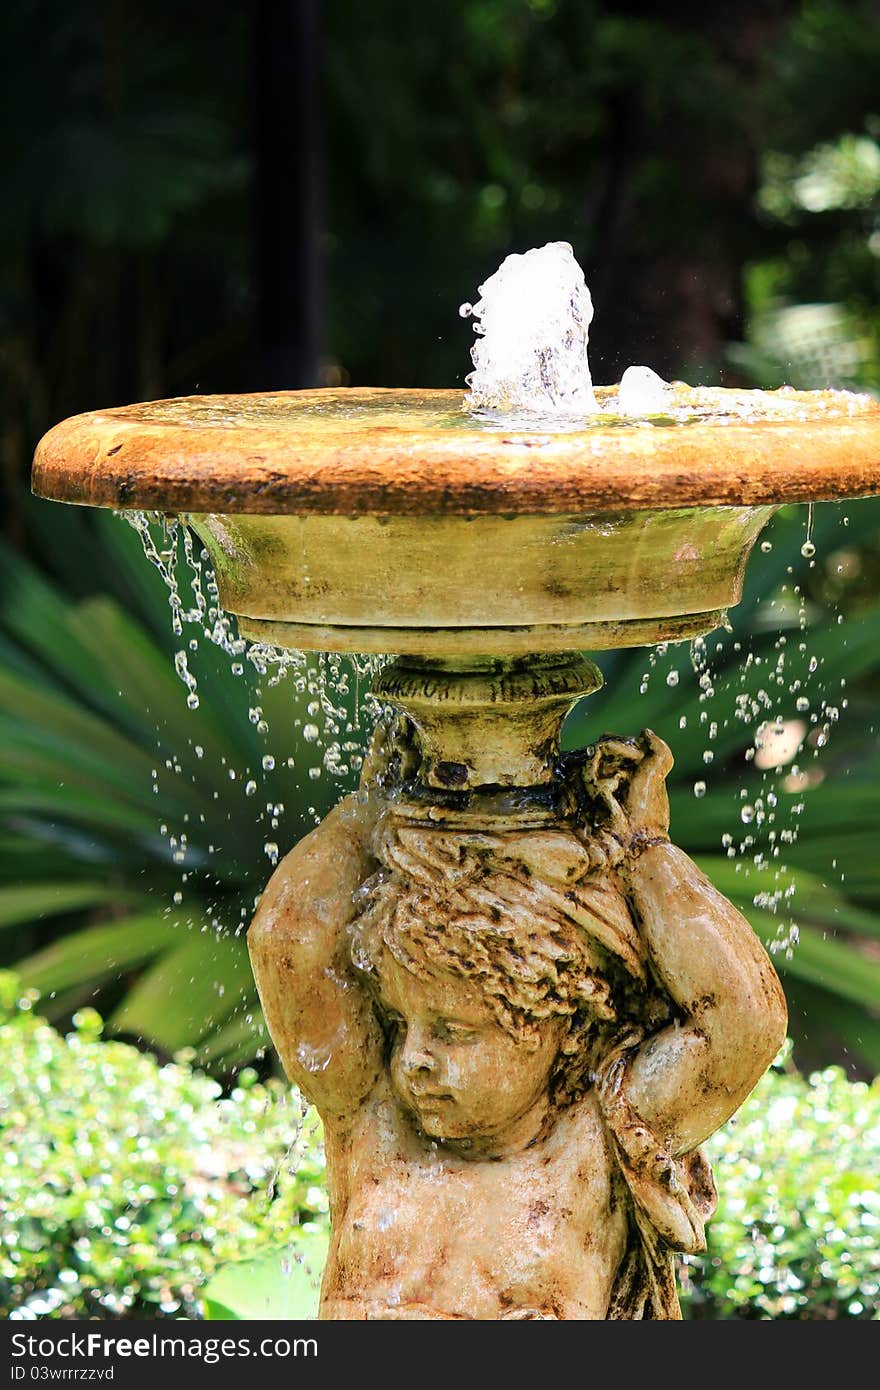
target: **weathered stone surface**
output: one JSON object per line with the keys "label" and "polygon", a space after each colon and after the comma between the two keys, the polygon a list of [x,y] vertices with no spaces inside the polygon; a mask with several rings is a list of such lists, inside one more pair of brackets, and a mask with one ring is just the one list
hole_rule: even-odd
{"label": "weathered stone surface", "polygon": [[724,610],[740,601],[746,557],[774,509],[767,507],[701,507],[536,516],[338,516],[184,514],[210,552],[224,607],[238,616],[243,635],[287,647],[465,656],[528,654],[676,640],[711,630],[723,621]]}
{"label": "weathered stone surface", "polygon": [[[138,404],[75,416],[58,424],[41,439],[34,461],[33,488],[39,495],[64,501],[114,507],[219,513],[385,515],[551,514],[668,507],[765,505],[869,495],[880,489],[880,402],[835,391],[790,393],[791,418],[702,420],[666,426],[601,424],[570,431],[492,426],[461,414],[461,391],[402,391],[362,388],[229,396],[199,396]],[[714,401],[715,412],[742,393],[679,388],[680,400]]]}
{"label": "weathered stone surface", "polygon": [[567,700],[596,681],[574,649],[656,641],[710,630],[739,597],[746,558],[760,528],[779,504],[869,495],[880,491],[880,403],[841,392],[787,393],[774,419],[736,418],[740,394],[676,387],[674,403],[694,416],[661,423],[600,421],[570,432],[485,423],[462,414],[460,392],[318,391],[157,401],[73,418],[50,430],[37,448],[32,483],[37,494],[70,502],[182,513],[210,546],[225,604],[239,615],[244,634],[289,645],[411,654],[384,678],[386,696],[405,712],[369,757],[361,786],[284,859],[263,895],[248,940],[269,1027],[287,1071],[324,1115],[334,1225],[321,1316],[342,1319],[598,1319],[678,1317],[671,1252],[700,1250],[715,1191],[698,1145],[736,1110],[774,1055],[785,1034],[785,1005],[773,968],[746,921],[668,839],[667,747],[649,731],[558,759],[557,731]]}
{"label": "weathered stone surface", "polygon": [[[638,740],[609,738],[557,762],[551,785],[526,786],[535,751],[504,732],[510,709],[487,697],[475,724],[522,785],[432,792],[425,786],[419,733],[404,716],[377,738],[358,795],[349,797],[278,866],[248,934],[253,965],[270,1030],[288,1074],[319,1107],[325,1124],[333,1233],[320,1310],[325,1319],[586,1319],[679,1317],[671,1253],[703,1249],[704,1223],[715,1205],[712,1177],[698,1147],[742,1103],[783,1041],[787,1014],[775,971],[746,921],[669,840],[665,778],[672,761],[667,746],[648,730]],[[410,678],[390,682],[400,703],[420,715],[427,685]],[[430,733],[442,745],[442,718]]]}

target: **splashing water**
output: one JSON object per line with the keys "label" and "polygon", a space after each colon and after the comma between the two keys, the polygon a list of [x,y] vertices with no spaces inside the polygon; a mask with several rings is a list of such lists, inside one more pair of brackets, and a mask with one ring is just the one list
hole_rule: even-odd
{"label": "splashing water", "polygon": [[[196,552],[193,534],[177,518],[154,512],[124,511],[120,515],[138,532],[147,558],[160,573],[167,589],[173,635],[181,639],[188,624],[201,629],[201,636],[230,656],[233,675],[243,675],[245,661],[272,686],[279,684],[291,672],[306,672],[312,664],[319,668],[320,703],[326,713],[338,715],[329,698],[323,667],[332,666],[333,688],[339,688],[341,664],[350,663],[358,680],[371,680],[391,658],[329,653],[311,654],[247,640],[238,635],[233,618],[222,607],[217,582],[206,551]],[[186,687],[190,708],[198,708],[197,681],[190,669],[186,649],[175,653],[175,670]],[[187,602],[181,592],[179,570],[183,570],[190,590]],[[250,710],[251,720],[262,733],[259,711]],[[297,683],[298,694],[306,692],[306,682]],[[198,638],[190,639],[190,650],[197,650]]]}
{"label": "splashing water", "polygon": [[629,366],[612,398],[600,406],[593,389],[588,360],[589,327],[594,314],[591,295],[570,243],[557,242],[507,257],[497,271],[479,287],[479,301],[460,305],[460,315],[473,318],[477,341],[470,351],[475,369],[466,379],[470,389],[464,407],[474,412],[496,414],[521,413],[557,421],[604,413],[638,418],[667,412],[673,388],[648,366]]}
{"label": "splashing water", "polygon": [[[201,643],[217,648],[229,658],[231,675],[242,679],[253,692],[247,714],[263,746],[252,765],[231,765],[225,756],[209,757],[203,776],[214,800],[242,795],[248,800],[254,822],[264,828],[263,851],[273,869],[288,846],[283,831],[285,806],[278,793],[295,767],[304,786],[327,777],[340,781],[359,771],[373,725],[383,706],[368,693],[371,679],[390,658],[301,652],[248,641],[238,635],[234,619],[222,608],[217,582],[207,554],[182,522],[158,513],[123,512],[122,516],[138,533],[146,555],[162,577],[167,591],[172,633],[181,645],[174,655],[174,669],[182,683],[185,705],[194,712],[200,708],[197,669]],[[190,865],[205,873],[219,846],[205,842],[196,827],[196,844],[191,846],[189,828],[163,823],[160,830],[172,861],[181,867],[180,888],[172,896],[173,907],[181,907],[190,895]],[[154,794],[189,775],[186,758],[174,752],[152,772]],[[269,691],[284,682],[291,686],[290,724],[278,729],[277,701],[272,731],[264,709]],[[273,732],[280,735],[283,755],[266,746]],[[253,905],[241,904],[241,929],[247,925]],[[189,740],[198,761],[205,763],[205,748]],[[313,806],[303,807],[317,824],[322,814]],[[197,898],[205,885],[195,882]],[[296,756],[288,756],[292,739]],[[215,789],[224,782],[228,792]]]}
{"label": "splashing water", "polygon": [[640,417],[655,414],[660,414],[668,409],[672,392],[672,387],[648,366],[632,366],[625,369],[619,385],[616,404],[617,413],[628,416]]}
{"label": "splashing water", "polygon": [[[744,756],[761,778],[743,787],[734,816],[736,829],[721,836],[721,848],[742,875],[755,907],[779,919],[778,935],[767,947],[789,955],[798,938],[798,925],[791,916],[795,884],[782,856],[795,845],[805,802],[802,792],[821,780],[822,772],[792,760],[805,754],[817,759],[826,746],[838,717],[838,705],[804,695],[804,682],[816,674],[818,663],[799,640],[794,673],[784,634],[777,639],[775,660],[750,652],[735,673],[714,673],[708,641],[697,637],[687,650],[691,661],[676,659],[676,648],[661,643],[650,649],[638,689],[647,695],[652,673],[659,668],[659,679],[674,700],[689,666],[697,685],[704,774],[691,783],[695,799],[710,798],[718,739],[728,742],[730,725],[745,724],[753,743]],[[183,524],[160,514],[126,513],[126,520],[138,531],[148,557],[161,574],[167,589],[172,631],[182,643],[174,662],[188,708],[198,709],[198,683],[192,665],[202,639],[226,653],[234,675],[256,674],[266,687],[289,681],[299,705],[291,715],[298,734],[297,772],[312,781],[326,774],[339,779],[360,766],[366,739],[380,707],[368,695],[352,720],[346,698],[368,682],[389,658],[310,654],[248,642],[237,635],[234,619],[223,610],[209,558]],[[273,796],[255,799],[266,778],[295,764],[266,751],[249,767],[224,767],[233,796],[239,788],[264,828],[263,852],[273,868],[286,848],[283,826],[284,805]],[[189,896],[187,866],[192,858],[187,830],[162,826],[172,859],[181,866],[181,891],[173,895],[177,907]],[[247,717],[261,736],[270,732],[258,688]],[[765,683],[736,692],[761,665],[767,665]],[[179,761],[172,757],[154,778],[182,775]],[[720,760],[722,775],[729,755],[723,748]],[[242,929],[249,919],[249,908],[242,906]],[[664,671],[664,659],[671,653],[675,664]],[[689,723],[683,715],[678,726],[685,731]]]}
{"label": "splashing water", "polygon": [[[461,305],[462,316],[473,318],[476,335],[466,408],[509,428],[518,415],[545,420],[549,428],[568,429],[592,415],[595,423],[642,427],[639,422],[752,417],[798,413],[797,392],[722,392],[668,383],[647,366],[628,367],[617,388],[593,388],[588,361],[589,328],[594,314],[590,293],[570,245],[558,242],[508,258],[481,287],[478,303]],[[821,753],[838,718],[838,706],[808,699],[801,686],[815,672],[815,658],[799,677],[787,671],[783,635],[774,669],[768,669],[765,683],[737,692],[730,672],[713,673],[706,641],[698,638],[690,647],[690,664],[699,689],[699,708],[686,738],[699,737],[700,772],[691,784],[692,795],[711,809],[713,778],[722,777],[731,755],[730,726],[740,723],[749,727],[749,786],[742,786],[733,829],[720,836],[721,848],[745,879],[763,885],[751,897],[754,906],[773,916],[790,911],[795,882],[781,857],[796,842],[805,800],[801,793],[825,775],[815,767],[805,770],[792,759]],[[366,740],[358,702],[353,722],[345,704],[352,681],[368,683],[390,658],[310,654],[245,641],[222,606],[208,558],[183,523],[157,514],[125,513],[166,585],[173,634],[182,641],[174,662],[190,710],[199,707],[198,681],[190,658],[203,638],[227,654],[234,676],[255,673],[270,687],[288,678],[305,705],[298,720],[297,770],[315,781],[325,772],[339,778],[360,767]],[[251,799],[275,768],[275,755],[266,752],[253,768],[228,768],[227,776]],[[263,851],[273,868],[281,855],[283,803],[265,802]],[[798,925],[786,914],[769,949],[790,952],[798,937]],[[653,670],[666,654],[665,644],[652,648],[639,690],[648,695]],[[672,698],[687,670],[686,660],[660,675]],[[187,859],[187,833],[169,834],[164,826],[176,863]],[[802,557],[814,564],[813,517],[810,506]],[[269,732],[260,704],[253,705],[248,714],[261,736]],[[739,684],[767,658],[751,653],[739,672]],[[380,708],[369,697],[365,705],[367,734]],[[801,597],[798,626],[803,634],[807,615]],[[181,769],[171,760],[165,768],[178,776]],[[689,718],[681,714],[678,727],[685,732]],[[763,541],[760,550],[769,554],[773,542]],[[186,628],[199,634],[185,641]]]}
{"label": "splashing water", "polygon": [[[698,637],[690,647],[691,666],[699,689],[699,727],[709,747],[703,746],[702,762],[709,767],[716,761],[712,745],[721,744],[721,760],[728,766],[717,789],[724,799],[733,759],[743,759],[750,770],[744,774],[735,814],[735,827],[720,836],[720,847],[742,879],[742,887],[735,896],[740,902],[747,898],[763,919],[764,940],[770,952],[790,959],[802,933],[795,914],[799,870],[804,856],[795,854],[809,797],[803,794],[824,780],[822,759],[847,704],[845,678],[839,678],[839,695],[833,670],[821,670],[824,660],[811,653],[799,625],[795,636],[780,632],[770,650],[748,652],[744,660],[713,674],[707,640]],[[712,784],[700,779],[693,783],[693,796],[702,800],[712,789]],[[733,731],[738,723],[745,726],[750,745],[744,749]],[[723,653],[726,638],[714,641],[715,653]],[[807,684],[818,685],[811,698],[802,693]],[[785,861],[789,853],[796,855],[791,869]],[[777,924],[773,935],[766,934],[774,917]],[[742,649],[738,640],[732,644],[735,654]]]}
{"label": "splashing water", "polygon": [[473,318],[477,341],[470,351],[475,369],[467,378],[470,391],[464,406],[473,412],[506,415],[517,412],[558,422],[603,413],[636,418],[664,413],[670,408],[672,387],[648,366],[629,366],[612,398],[600,406],[594,392],[588,361],[588,330],[593,317],[593,304],[583,273],[568,242],[557,242],[507,257],[497,271],[479,287],[479,301],[460,305],[460,315]]}
{"label": "splashing water", "polygon": [[[477,340],[471,352],[474,367],[463,409],[513,428],[518,416],[556,430],[583,426],[585,416],[617,417],[617,423],[676,422],[795,417],[803,410],[798,394],[785,387],[776,392],[719,390],[668,383],[647,366],[628,367],[617,388],[593,388],[588,361],[588,331],[594,313],[590,293],[570,245],[559,242],[509,257],[481,287],[478,303],[461,305],[461,316],[473,318]],[[802,792],[825,776],[817,765],[805,771],[794,759],[820,756],[847,701],[810,700],[802,691],[819,665],[802,639],[795,654],[786,651],[787,636],[779,635],[775,659],[751,652],[736,676],[728,670],[719,682],[713,672],[705,639],[699,638],[690,647],[691,666],[699,688],[698,726],[686,736],[700,738],[703,775],[692,782],[692,795],[700,801],[711,793],[711,774],[729,762],[735,742],[750,769],[749,784],[741,787],[736,831],[724,831],[720,846],[744,880],[742,896],[750,896],[754,908],[779,922],[768,949],[790,956],[801,932],[791,913],[797,881],[782,856],[797,843],[805,800]],[[810,504],[801,556],[814,568],[813,509]],[[649,694],[652,672],[664,651],[652,651],[638,687],[641,696]],[[807,615],[801,586],[793,585],[799,633],[806,633]],[[750,744],[743,750],[730,728],[740,722],[748,727]],[[665,684],[672,693],[683,674],[677,665],[667,672]],[[860,398],[841,392],[835,399],[844,411],[855,407]],[[787,584],[769,607],[786,601]],[[772,542],[765,539],[760,550],[770,554]],[[681,714],[679,729],[687,729],[687,715]]]}
{"label": "splashing water", "polygon": [[801,548],[801,554],[804,558],[813,559],[816,553],[816,547],[813,541],[814,509],[814,504],[809,502],[807,512],[807,519],[806,536]]}
{"label": "splashing water", "polygon": [[568,243],[558,242],[507,257],[498,270],[480,286],[478,303],[461,305],[461,316],[473,318],[477,340],[470,353],[476,370],[468,376],[471,409],[497,411],[533,411],[546,414],[577,415],[595,412],[598,408],[591,381],[587,354],[589,326],[593,316],[592,300],[581,269]]}
{"label": "splashing water", "polygon": [[[802,394],[784,386],[775,391],[690,386],[667,382],[648,366],[628,366],[617,387],[593,388],[588,359],[589,328],[593,317],[592,299],[582,271],[568,242],[556,242],[509,256],[479,288],[478,302],[461,304],[460,316],[473,319],[477,339],[470,351],[475,369],[466,379],[470,390],[463,403],[464,411],[510,428],[539,423],[548,429],[565,430],[600,423],[686,423],[697,420],[806,418]],[[820,409],[844,414],[865,405],[870,397],[838,390]],[[810,407],[813,414],[820,408],[814,401]]]}

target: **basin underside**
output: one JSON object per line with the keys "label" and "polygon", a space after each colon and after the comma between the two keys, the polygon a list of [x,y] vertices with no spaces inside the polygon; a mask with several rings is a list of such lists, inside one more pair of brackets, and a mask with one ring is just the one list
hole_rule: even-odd
{"label": "basin underside", "polygon": [[741,596],[744,567],[755,538],[774,510],[770,507],[709,507],[550,516],[341,516],[185,515],[207,547],[217,576],[224,607],[237,615],[242,635],[275,645],[305,649],[435,655],[504,654],[627,646],[688,638],[713,630]]}

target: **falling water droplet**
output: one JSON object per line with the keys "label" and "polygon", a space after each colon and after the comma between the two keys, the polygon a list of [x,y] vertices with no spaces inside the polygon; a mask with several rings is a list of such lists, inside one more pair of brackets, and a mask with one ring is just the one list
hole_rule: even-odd
{"label": "falling water droplet", "polygon": [[813,503],[808,503],[806,537],[801,549],[801,553],[803,557],[812,559],[815,556],[816,550],[813,540],[814,507]]}
{"label": "falling water droplet", "polygon": [[706,782],[698,779],[693,786],[693,793],[696,798],[701,798],[705,796],[707,788]]}

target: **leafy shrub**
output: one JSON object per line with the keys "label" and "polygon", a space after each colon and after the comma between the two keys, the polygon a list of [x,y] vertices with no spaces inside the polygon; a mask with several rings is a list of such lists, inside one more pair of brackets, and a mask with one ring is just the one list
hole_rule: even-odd
{"label": "leafy shrub", "polygon": [[75,1029],[65,1039],[34,1013],[31,993],[19,998],[16,977],[0,974],[0,1310],[26,1317],[199,1317],[199,1289],[218,1265],[285,1244],[294,1228],[327,1221],[319,1131],[314,1112],[306,1116],[295,1093],[279,1082],[255,1083],[253,1071],[240,1072],[235,1089],[224,1099],[218,1083],[179,1062],[163,1066],[129,1045],[100,1039],[101,1019],[92,1009],[79,1011]]}
{"label": "leafy shrub", "polygon": [[708,1253],[682,1268],[688,1316],[703,1318],[880,1318],[880,1189],[876,1180],[880,1153],[880,1083],[849,1083],[840,1067],[814,1074],[807,1083],[797,1075],[769,1073],[735,1117],[707,1145],[720,1190],[719,1210],[708,1228]]}
{"label": "leafy shrub", "polygon": [[[253,1303],[255,1266],[235,1262],[277,1258],[279,1269],[289,1268],[299,1246],[318,1249],[328,1221],[319,1126],[288,1086],[243,1072],[231,1094],[181,1061],[162,1066],[129,1045],[100,1039],[101,1020],[93,1010],[81,1010],[72,1033],[63,1038],[35,1013],[33,994],[22,993],[14,976],[0,974],[0,1311],[19,1317],[201,1317],[206,1309],[200,1292],[219,1269],[231,1275],[211,1296],[231,1307],[245,1290]],[[720,1186],[720,1208],[710,1227],[709,1252],[682,1266],[685,1315],[694,1318],[880,1318],[878,1242],[880,1203],[875,1177],[880,1139],[880,1084],[849,1083],[840,1069],[830,1069],[806,1081],[794,1075],[771,1071],[733,1121],[708,1145]]]}

